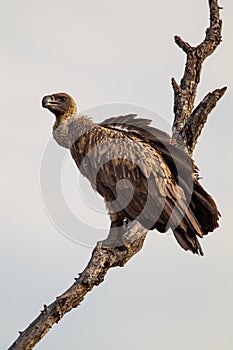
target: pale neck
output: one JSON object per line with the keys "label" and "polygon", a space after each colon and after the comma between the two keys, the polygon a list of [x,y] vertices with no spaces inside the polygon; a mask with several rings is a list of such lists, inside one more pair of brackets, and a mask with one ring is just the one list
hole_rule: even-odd
{"label": "pale neck", "polygon": [[53,127],[53,136],[57,143],[61,146],[69,149],[72,145],[80,136],[88,131],[95,125],[93,121],[89,117],[82,115],[73,114],[65,118],[61,118],[59,121],[58,118],[57,118],[55,123]]}

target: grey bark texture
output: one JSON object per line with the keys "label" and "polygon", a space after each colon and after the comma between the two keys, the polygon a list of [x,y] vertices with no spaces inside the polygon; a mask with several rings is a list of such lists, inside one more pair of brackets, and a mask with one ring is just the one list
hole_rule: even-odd
{"label": "grey bark texture", "polygon": [[[218,101],[226,91],[226,87],[217,89],[207,94],[195,109],[194,104],[201,73],[202,65],[205,59],[212,54],[221,41],[221,34],[222,22],[220,18],[220,8],[217,0],[209,0],[210,16],[210,25],[206,32],[204,40],[197,46],[193,47],[179,37],[175,35],[175,42],[184,52],[187,58],[184,73],[179,85],[173,77],[172,80],[172,85],[174,92],[174,110],[173,137],[177,142],[179,146],[184,148],[191,156],[200,134],[210,113],[216,105]],[[102,242],[98,242],[92,253],[90,260],[87,266],[75,281],[73,285],[48,306],[44,305],[43,309],[39,315],[19,336],[16,340],[9,348],[9,350],[27,350],[31,349],[45,336],[55,323],[58,323],[65,314],[74,308],[78,307],[85,296],[93,287],[98,285],[103,282],[105,276],[109,269],[116,266],[123,267],[128,261],[128,260],[142,249],[147,232],[137,221],[133,221],[129,226],[124,234],[124,244],[120,247],[108,247]]]}

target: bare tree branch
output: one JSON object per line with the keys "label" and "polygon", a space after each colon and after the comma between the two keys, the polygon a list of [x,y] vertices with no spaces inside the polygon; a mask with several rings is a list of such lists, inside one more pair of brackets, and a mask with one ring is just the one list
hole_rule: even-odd
{"label": "bare tree branch", "polygon": [[30,350],[45,336],[55,323],[58,323],[65,314],[78,306],[84,298],[86,294],[96,286],[103,282],[105,276],[109,269],[116,266],[123,267],[131,257],[140,251],[143,245],[147,232],[148,231],[137,222],[133,222],[129,224],[128,229],[124,236],[124,240],[125,244],[120,247],[111,248],[105,246],[104,241],[98,243],[94,249],[90,260],[87,266],[75,281],[73,285],[53,302],[49,306],[45,305],[39,316],[29,325],[25,331],[21,332],[19,337],[8,350]]}
{"label": "bare tree branch", "polygon": [[186,146],[190,155],[193,153],[197,140],[200,135],[208,116],[213,109],[216,105],[218,101],[224,94],[227,88],[225,87],[223,88],[214,90],[214,91],[207,94],[204,98],[194,110],[190,116],[183,129],[180,134],[182,139]]}
{"label": "bare tree branch", "polygon": [[[116,266],[124,266],[131,257],[140,251],[143,245],[147,232],[136,220],[129,225],[123,237],[124,243],[121,247],[106,247],[104,241],[98,243],[94,249],[90,260],[87,266],[70,288],[61,295],[49,306],[45,306],[41,313],[28,327],[25,331],[21,332],[17,340],[10,346],[9,350],[28,350],[33,348],[45,335],[52,327],[54,323],[58,323],[63,316],[72,309],[77,307],[91,289],[103,282],[105,276],[109,269]],[[183,78],[181,79],[180,86],[173,77],[172,84],[174,91],[174,107],[175,119],[173,125],[173,137],[178,143],[184,142],[189,153],[192,154],[198,138],[209,114],[226,91],[227,88],[217,89],[207,95],[193,111],[196,94],[201,72],[202,64],[206,57],[212,54],[221,41],[221,32],[222,22],[220,18],[218,0],[209,0],[210,14],[210,26],[206,31],[206,36],[202,43],[196,47],[192,47],[176,35],[175,41],[180,48],[186,53],[187,59]]]}
{"label": "bare tree branch", "polygon": [[184,74],[179,85],[173,77],[172,84],[174,91],[174,107],[175,119],[173,125],[173,137],[178,143],[183,144],[187,140],[183,140],[181,135],[184,127],[190,116],[193,110],[198,86],[200,79],[202,65],[205,59],[214,52],[214,51],[221,42],[221,36],[222,22],[220,18],[219,8],[217,0],[209,0],[210,14],[210,27],[206,30],[206,34],[204,40],[198,46],[194,47],[191,46],[180,38],[179,36],[175,36],[175,42],[187,55]]}

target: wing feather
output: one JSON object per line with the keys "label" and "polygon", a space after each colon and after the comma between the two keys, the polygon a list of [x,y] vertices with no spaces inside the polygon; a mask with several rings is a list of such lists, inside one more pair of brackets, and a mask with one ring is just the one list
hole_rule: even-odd
{"label": "wing feather", "polygon": [[194,175],[197,169],[192,161],[186,153],[174,146],[174,142],[167,133],[150,126],[150,119],[136,118],[135,114],[110,118],[99,124],[94,124],[94,127],[90,128],[75,141],[71,148],[71,153],[80,170],[90,181],[92,185],[104,198],[112,220],[116,220],[120,217],[132,220],[137,219],[145,227],[149,229],[155,228],[162,232],[172,229],[177,240],[182,247],[195,253],[203,254],[196,235],[201,236],[211,231],[218,226],[219,213],[213,200],[200,185]]}
{"label": "wing feather", "polygon": [[[108,202],[107,207],[118,212],[132,220],[137,218],[149,228],[153,226],[158,218],[166,226],[171,210],[168,206],[165,205],[168,197],[170,201],[176,201],[177,190],[173,175],[159,152],[149,144],[142,140],[136,135],[128,134],[121,130],[114,130],[99,126],[97,132],[90,132],[88,143],[85,135],[81,137],[86,140],[87,147],[83,147],[84,141],[81,140],[82,148],[74,145],[71,150],[72,155],[76,159],[76,153],[80,151],[84,153],[79,157],[79,167],[81,171],[90,181],[95,189],[104,197],[106,202]],[[143,125],[150,122],[139,119],[138,124]],[[130,183],[131,187],[127,185],[127,181]],[[124,180],[121,185],[121,180]]]}

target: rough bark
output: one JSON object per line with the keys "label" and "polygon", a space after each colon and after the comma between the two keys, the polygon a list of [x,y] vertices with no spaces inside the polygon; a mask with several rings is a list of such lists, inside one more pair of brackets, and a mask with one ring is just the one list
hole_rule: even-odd
{"label": "rough bark", "polygon": [[[194,104],[202,67],[205,58],[212,54],[221,41],[221,33],[222,23],[219,12],[220,8],[217,0],[209,0],[210,16],[210,26],[206,31],[206,35],[202,43],[194,47],[183,41],[180,37],[176,36],[175,41],[180,48],[184,51],[187,57],[184,74],[179,85],[173,77],[172,84],[174,91],[174,110],[175,116],[173,126],[173,138],[191,154],[192,154],[198,138],[209,114],[226,91],[226,88],[217,89],[207,94],[194,110]],[[45,305],[39,316],[29,325],[25,331],[21,332],[17,340],[10,346],[9,350],[23,349],[28,350],[33,348],[45,335],[52,327],[56,323],[68,312],[79,305],[86,295],[93,287],[98,285],[103,281],[106,274],[110,268],[118,266],[123,267],[130,258],[140,251],[143,245],[147,232],[138,222],[134,221],[129,226],[124,234],[124,244],[120,247],[108,247],[102,242],[98,242],[92,253],[91,258],[87,266],[75,281],[73,285],[48,306]]]}
{"label": "rough bark", "polygon": [[[173,137],[181,146],[186,147],[191,155],[193,151],[198,138],[205,123],[208,115],[215,106],[218,101],[225,92],[226,88],[216,90],[206,96],[201,102],[197,108],[193,112],[198,85],[200,81],[202,66],[205,59],[210,56],[221,42],[222,38],[221,36],[222,22],[220,18],[220,8],[217,0],[209,0],[210,16],[210,26],[207,28],[205,38],[200,44],[195,47],[193,47],[178,36],[175,36],[175,43],[186,53],[186,62],[183,76],[179,85],[173,77],[172,80],[172,84],[174,92],[174,109],[175,117],[173,125]],[[199,128],[197,133],[195,127]]]}
{"label": "rough bark", "polygon": [[198,105],[193,111],[184,126],[180,134],[182,139],[185,144],[190,155],[192,155],[193,152],[198,139],[210,113],[216,105],[218,101],[224,94],[227,88],[223,87],[224,88],[217,89],[212,92],[209,92]]}

